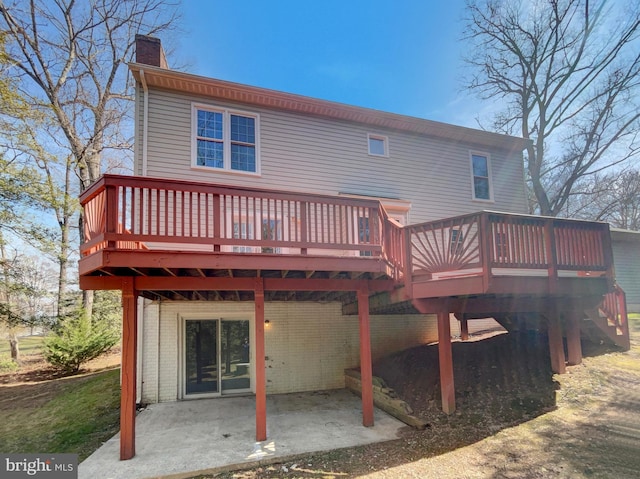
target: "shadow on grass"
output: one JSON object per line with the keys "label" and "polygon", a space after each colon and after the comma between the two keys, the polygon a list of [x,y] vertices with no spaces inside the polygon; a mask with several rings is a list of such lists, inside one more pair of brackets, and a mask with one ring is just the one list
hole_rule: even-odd
{"label": "shadow on grass", "polygon": [[95,372],[31,384],[17,384],[0,388],[0,412],[4,418],[0,425],[0,450],[6,453],[34,453],[38,452],[59,453],[78,453],[82,459],[92,452],[107,439],[117,432],[119,415],[119,369],[112,369],[104,371]]}
{"label": "shadow on grass", "polygon": [[63,391],[74,388],[96,376],[112,370],[119,369],[119,367],[110,367],[100,370],[96,370],[74,374],[64,374],[54,370],[46,370],[30,371],[20,374],[20,380],[6,386],[0,387],[0,411],[9,411],[16,408],[35,408],[48,401],[53,399]]}
{"label": "shadow on grass", "polygon": [[557,412],[548,417],[544,427],[530,428],[535,436],[535,455],[527,454],[527,461],[519,461],[518,454],[513,454],[509,461],[505,462],[505,452],[494,448],[487,456],[487,461],[496,464],[506,464],[505,470],[496,472],[492,477],[497,478],[507,477],[502,473],[508,470],[510,477],[585,477],[634,479],[640,477],[640,342],[636,339],[640,333],[640,320],[630,320],[631,332],[631,350],[627,352],[601,344],[586,344],[589,355],[585,365],[573,367],[568,377],[562,377],[562,406]]}
{"label": "shadow on grass", "polygon": [[[577,418],[572,418],[571,422],[550,419],[549,427],[535,429],[536,441],[536,454],[527,454],[527,461],[519,461],[520,454],[512,452],[505,471],[498,471],[490,477],[499,478],[507,477],[502,473],[508,471],[510,477],[532,478],[545,477],[586,477],[632,479],[640,478],[640,392],[640,385],[637,376],[629,389],[620,390],[615,401],[606,401]],[[487,461],[505,465],[505,450],[495,450],[487,456]]]}

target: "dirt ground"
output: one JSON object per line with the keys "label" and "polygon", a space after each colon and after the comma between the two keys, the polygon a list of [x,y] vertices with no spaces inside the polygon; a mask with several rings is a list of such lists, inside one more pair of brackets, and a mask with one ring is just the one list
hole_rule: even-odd
{"label": "dirt ground", "polygon": [[416,414],[430,422],[426,430],[418,431],[407,427],[397,441],[303,456],[284,463],[203,477],[246,479],[271,478],[341,478],[346,477],[407,478],[636,478],[640,477],[640,344],[636,338],[640,335],[640,321],[636,321],[631,352],[618,352],[603,345],[584,344],[585,359],[581,365],[569,367],[566,375],[551,375],[546,338],[535,334],[504,334],[480,341],[453,344],[457,412],[448,416],[441,412],[437,368],[437,346],[417,347],[389,357],[374,365],[374,374],[382,377],[413,407]]}
{"label": "dirt ground", "polygon": [[[640,478],[640,319],[632,322],[632,350],[620,353],[603,345],[583,344],[585,357],[582,365],[569,367],[566,375],[551,375],[546,338],[532,334],[505,334],[470,342],[453,344],[457,412],[448,416],[440,411],[436,345],[414,348],[386,358],[374,365],[374,372],[398,392],[429,425],[423,432],[405,427],[399,439],[385,443],[301,456],[287,462],[203,477],[227,479],[368,477],[373,478],[435,478],[442,479],[475,478]],[[0,375],[0,414],[9,412],[11,405],[21,401],[44,402],[54,395],[61,382],[49,380],[58,376],[40,360],[27,357],[20,372]],[[88,365],[87,372],[117,366],[120,352],[115,351]]]}

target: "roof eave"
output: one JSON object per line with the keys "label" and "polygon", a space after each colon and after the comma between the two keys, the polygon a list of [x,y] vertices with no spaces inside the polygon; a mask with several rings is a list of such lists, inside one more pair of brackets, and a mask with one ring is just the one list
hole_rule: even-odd
{"label": "roof eave", "polygon": [[329,101],[247,85],[136,63],[130,63],[129,67],[135,79],[140,82],[140,70],[144,71],[145,82],[148,86],[187,93],[219,100],[235,102],[286,111],[363,124],[386,129],[398,130],[483,146],[503,149],[520,152],[526,148],[530,141],[522,138],[403,115]]}

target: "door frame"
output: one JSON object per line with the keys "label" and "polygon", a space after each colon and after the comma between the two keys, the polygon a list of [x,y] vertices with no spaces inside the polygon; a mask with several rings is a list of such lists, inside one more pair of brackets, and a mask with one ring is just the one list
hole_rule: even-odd
{"label": "door frame", "polygon": [[[245,395],[255,393],[255,360],[254,315],[249,313],[228,313],[224,314],[190,314],[180,315],[178,319],[179,324],[178,331],[178,346],[177,350],[178,354],[178,400],[185,400],[224,397],[236,395]],[[196,393],[186,394],[186,322],[192,320],[198,320],[203,321],[207,320],[218,321],[217,336],[217,346],[218,362],[220,370],[218,372],[218,392],[206,393]],[[249,369],[250,388],[241,390],[233,390],[225,395],[222,390],[221,367],[221,339],[222,321],[243,321],[249,321],[249,335],[250,355],[249,360],[250,364]]]}

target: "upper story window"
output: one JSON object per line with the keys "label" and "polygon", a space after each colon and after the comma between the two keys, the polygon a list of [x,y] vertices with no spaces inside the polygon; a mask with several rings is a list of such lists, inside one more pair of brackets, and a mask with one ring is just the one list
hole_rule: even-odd
{"label": "upper story window", "polygon": [[193,165],[197,167],[206,167],[229,171],[252,173],[259,173],[259,150],[258,115],[254,114],[218,109],[202,105],[193,105],[194,134],[193,143]]}
{"label": "upper story window", "polygon": [[458,255],[462,254],[463,250],[463,245],[464,239],[463,232],[459,229],[452,229],[450,233],[450,251],[452,255]]}
{"label": "upper story window", "polygon": [[476,200],[493,201],[491,178],[491,171],[490,158],[488,154],[472,152],[471,151],[470,156],[471,163],[473,199]]}
{"label": "upper story window", "polygon": [[368,134],[368,151],[369,155],[380,156],[388,157],[388,137],[380,135]]}

